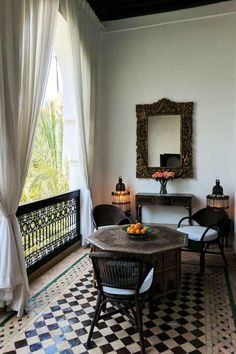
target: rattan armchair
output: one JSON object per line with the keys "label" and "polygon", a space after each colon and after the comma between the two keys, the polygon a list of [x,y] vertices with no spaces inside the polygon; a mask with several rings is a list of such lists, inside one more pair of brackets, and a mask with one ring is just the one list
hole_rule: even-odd
{"label": "rattan armchair", "polygon": [[[142,309],[146,294],[150,291],[153,279],[154,271],[153,265],[137,258],[124,255],[118,255],[101,252],[92,252],[90,256],[92,260],[97,283],[98,292],[97,301],[94,317],[92,321],[90,330],[87,341],[88,349],[90,346],[94,328],[100,319],[104,319],[120,312],[126,316],[136,328],[139,332],[140,344],[142,354],[145,354],[145,350],[142,315]],[[109,303],[113,306],[109,308],[105,304]],[[100,315],[103,310],[104,314]]]}
{"label": "rattan armchair", "polygon": [[[215,208],[211,208],[207,207],[199,210],[190,217],[183,217],[179,222],[176,230],[185,233],[188,235],[188,243],[187,248],[183,248],[183,250],[188,250],[194,252],[198,252],[200,255],[200,273],[204,273],[205,269],[205,253],[217,254],[221,254],[224,262],[225,266],[227,266],[227,262],[224,253],[223,247],[221,242],[222,236],[221,234],[223,229],[225,219],[228,217],[224,209]],[[210,251],[209,249],[212,244],[216,244],[219,248],[219,252],[215,251]],[[182,225],[184,220],[189,220],[190,225]]]}
{"label": "rattan armchair", "polygon": [[100,227],[102,227],[110,225],[122,225],[131,223],[131,219],[128,217],[126,215],[123,211],[123,210],[118,207],[114,205],[106,204],[101,204],[94,207],[92,213],[92,218],[94,226],[97,230]]}

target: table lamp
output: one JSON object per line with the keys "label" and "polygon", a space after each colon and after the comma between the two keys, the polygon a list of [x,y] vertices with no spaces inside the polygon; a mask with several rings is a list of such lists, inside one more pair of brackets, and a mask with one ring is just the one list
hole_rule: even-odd
{"label": "table lamp", "polygon": [[218,208],[228,209],[229,207],[229,196],[224,195],[223,192],[223,188],[220,184],[220,180],[218,179],[216,179],[216,185],[214,186],[212,190],[212,194],[207,195],[206,199],[207,205],[207,207]]}
{"label": "table lamp", "polygon": [[130,192],[126,190],[125,184],[122,182],[122,178],[121,175],[118,179],[118,183],[116,185],[116,191],[111,193],[112,197],[112,203],[120,208],[128,215],[130,215],[131,211],[130,194]]}

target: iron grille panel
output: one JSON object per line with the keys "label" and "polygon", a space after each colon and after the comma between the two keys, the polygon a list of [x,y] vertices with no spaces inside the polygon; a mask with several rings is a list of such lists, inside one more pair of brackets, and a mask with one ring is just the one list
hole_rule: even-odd
{"label": "iron grille panel", "polygon": [[18,207],[17,216],[19,222],[22,235],[22,240],[24,248],[27,272],[30,273],[58,253],[80,239],[80,190],[68,193],[36,202],[30,203]]}

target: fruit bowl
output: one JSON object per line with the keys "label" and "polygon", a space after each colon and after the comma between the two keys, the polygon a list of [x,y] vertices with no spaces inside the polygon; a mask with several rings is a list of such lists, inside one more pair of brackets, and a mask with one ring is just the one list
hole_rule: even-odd
{"label": "fruit bowl", "polygon": [[129,237],[134,238],[140,239],[145,237],[153,231],[154,230],[150,227],[143,225],[143,229],[144,228],[146,229],[146,233],[131,233],[126,230],[131,226],[125,226],[122,228],[122,232],[123,230]]}

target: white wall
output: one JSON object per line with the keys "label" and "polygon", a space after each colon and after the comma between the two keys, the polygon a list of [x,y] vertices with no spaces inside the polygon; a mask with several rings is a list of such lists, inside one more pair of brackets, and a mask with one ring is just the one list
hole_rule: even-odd
{"label": "white wall", "polygon": [[[193,134],[194,179],[177,179],[168,183],[168,192],[190,193],[194,195],[193,206],[194,210],[205,205],[206,195],[210,193],[217,177],[219,177],[225,193],[229,195],[231,203],[230,210],[231,218],[234,214],[235,148],[234,144],[235,128],[235,68],[236,14],[225,14],[225,15],[164,24],[160,25],[119,31],[108,31],[102,34],[100,75],[99,114],[96,133],[95,177],[93,185],[94,204],[111,202],[110,192],[114,189],[118,176],[123,176],[123,181],[132,193],[134,206],[134,194],[140,192],[159,192],[159,184],[151,179],[136,179],[136,104],[152,103],[164,97],[174,101],[194,101]],[[175,223],[186,213],[183,208],[163,207],[143,207],[143,220],[147,222],[158,222]]]}

